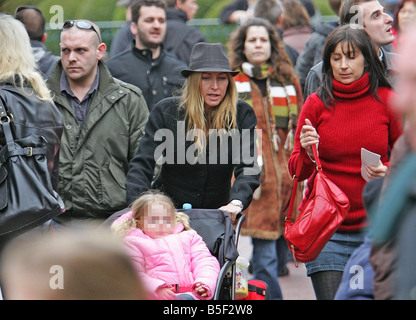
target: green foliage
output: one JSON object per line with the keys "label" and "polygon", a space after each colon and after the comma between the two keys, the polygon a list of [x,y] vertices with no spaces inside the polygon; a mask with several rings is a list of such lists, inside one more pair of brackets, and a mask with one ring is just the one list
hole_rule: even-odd
{"label": "green foliage", "polygon": [[224,7],[230,3],[230,0],[216,0],[210,8],[205,13],[204,19],[205,18],[219,18],[222,10],[223,10]]}
{"label": "green foliage", "polygon": [[[113,17],[113,11],[116,6],[115,2],[110,0],[87,0],[89,1],[84,1],[82,7],[81,5],[77,12],[77,17],[73,18],[82,18],[87,19],[98,21],[111,21]],[[94,17],[93,19],[90,17]]]}
{"label": "green foliage", "polygon": [[124,20],[124,16],[125,8],[117,8],[116,5],[117,0],[74,0],[70,1],[58,0],[0,0],[0,11],[13,14],[16,8],[21,5],[27,5],[36,6],[41,9],[45,16],[48,22],[54,14],[49,12],[52,7],[57,5],[62,7],[64,15],[64,20],[69,19],[78,19],[82,18],[97,21],[112,21],[116,12],[117,14],[117,19]]}
{"label": "green foliage", "polygon": [[197,1],[199,8],[195,16],[196,19],[204,18],[206,17],[205,13],[209,10],[213,3],[212,1],[206,0],[208,1],[202,0],[198,0],[200,1]]}
{"label": "green foliage", "polygon": [[219,17],[222,10],[225,6],[231,2],[230,0],[199,0],[198,2],[199,8],[195,17],[196,18],[217,18]]}
{"label": "green foliage", "polygon": [[328,0],[312,0],[312,1],[317,9],[320,11],[321,15],[326,16],[328,15],[331,16],[335,14],[330,7],[328,3]]}
{"label": "green foliage", "polygon": [[[63,22],[68,19],[88,19],[98,23],[105,21],[124,21],[126,9],[115,6],[118,0],[36,0],[0,0],[0,12],[5,12],[10,14],[14,14],[16,8],[21,5],[27,5],[36,6],[41,9],[46,18],[47,22]],[[198,19],[218,19],[223,8],[234,0],[198,0],[199,9],[195,18]],[[228,40],[229,34],[234,30],[235,25],[230,24],[226,25],[213,23],[215,24],[198,25],[197,27],[204,33],[208,42],[220,42],[224,43]],[[46,46],[56,54],[59,54],[59,37],[60,31],[56,29],[48,30],[48,37]],[[107,23],[100,25],[103,40],[110,48],[113,35],[118,30],[118,26],[111,26]],[[318,10],[324,15],[334,15],[328,4],[328,0],[312,0]],[[54,6],[60,6],[63,16],[60,21],[57,21],[57,11],[53,11]]]}
{"label": "green foliage", "polygon": [[[225,6],[234,1],[235,0],[199,0],[198,2],[199,6],[199,10],[196,18],[215,18],[219,17],[221,11]],[[312,0],[313,3],[322,15],[334,15],[334,13],[329,6],[328,0]]]}
{"label": "green foliage", "polygon": [[[95,21],[100,21],[125,20],[125,8],[120,8],[116,6],[117,0],[58,0],[0,0],[0,11],[12,14],[19,5],[30,5],[39,7],[44,13],[47,20],[51,18],[54,14],[49,12],[52,6],[57,5],[61,6],[64,10],[64,19],[86,18]],[[198,0],[199,9],[195,17],[199,19],[204,18],[218,18],[223,8],[234,0]],[[318,10],[324,15],[334,15],[328,4],[328,0],[312,0]]]}

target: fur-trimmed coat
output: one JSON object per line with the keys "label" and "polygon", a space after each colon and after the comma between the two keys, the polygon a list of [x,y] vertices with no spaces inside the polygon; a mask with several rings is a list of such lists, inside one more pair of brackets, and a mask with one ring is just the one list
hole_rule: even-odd
{"label": "fur-trimmed coat", "polygon": [[[257,200],[255,195],[250,205],[244,212],[247,217],[246,223],[242,226],[241,234],[257,238],[271,240],[276,239],[283,234],[284,229],[285,215],[284,210],[290,199],[293,184],[293,180],[288,170],[287,163],[291,153],[291,150],[286,149],[284,145],[288,137],[289,129],[277,128],[277,132],[279,137],[278,146],[278,152],[274,151],[269,109],[270,99],[263,99],[259,88],[254,82],[250,80],[252,105],[257,118],[257,130],[262,129],[262,149],[263,167],[260,180],[261,184],[260,196]],[[300,113],[302,105],[302,96],[299,82],[298,81],[292,85],[295,87],[298,113]],[[298,188],[297,204],[301,202],[301,183]]]}

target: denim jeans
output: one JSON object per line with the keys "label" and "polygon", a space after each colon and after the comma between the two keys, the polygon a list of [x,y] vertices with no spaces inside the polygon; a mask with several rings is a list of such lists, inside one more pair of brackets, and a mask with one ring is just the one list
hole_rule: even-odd
{"label": "denim jeans", "polygon": [[255,238],[252,238],[253,250],[252,260],[253,268],[253,278],[255,279],[264,281],[267,285],[270,293],[270,298],[273,300],[283,300],[282,294],[278,280],[278,260],[276,250],[276,240],[267,240]]}
{"label": "denim jeans", "polygon": [[364,242],[365,232],[352,232],[346,233],[336,232],[328,242],[315,260],[305,264],[308,276],[316,272],[323,271],[339,271],[343,272],[347,263],[354,250],[360,246]]}
{"label": "denim jeans", "polygon": [[334,299],[337,300],[374,300],[373,289],[373,285],[374,271],[369,261],[372,244],[372,240],[366,235],[364,243],[355,250],[348,261],[344,271],[340,285]]}
{"label": "denim jeans", "polygon": [[292,257],[291,252],[290,252],[286,241],[283,234],[276,241],[276,246],[278,262],[278,270],[279,272],[284,271],[288,262],[292,261]]}
{"label": "denim jeans", "polygon": [[195,300],[192,295],[184,293],[180,293],[182,294],[178,294],[175,299],[176,300]]}

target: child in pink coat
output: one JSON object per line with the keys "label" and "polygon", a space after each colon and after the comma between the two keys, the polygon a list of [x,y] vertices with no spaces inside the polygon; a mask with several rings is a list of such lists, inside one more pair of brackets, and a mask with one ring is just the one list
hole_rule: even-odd
{"label": "child in pink coat", "polygon": [[[150,191],[139,197],[132,205],[132,210],[128,212],[115,221],[112,226],[116,233],[124,237],[124,242],[142,281],[149,293],[151,299],[163,300],[184,299],[211,299],[214,293],[220,268],[218,260],[212,255],[201,237],[189,225],[188,216],[179,212],[175,213],[175,208],[169,197],[154,191]],[[189,295],[184,297],[182,293]]]}

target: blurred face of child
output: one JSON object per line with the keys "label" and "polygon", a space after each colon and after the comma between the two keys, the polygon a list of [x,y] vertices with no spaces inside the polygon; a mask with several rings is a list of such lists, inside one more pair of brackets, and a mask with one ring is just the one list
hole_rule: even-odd
{"label": "blurred face of child", "polygon": [[143,227],[142,231],[147,235],[155,239],[165,236],[172,233],[174,226],[174,217],[173,213],[170,208],[161,204],[155,203],[146,207],[144,211],[143,220]]}

